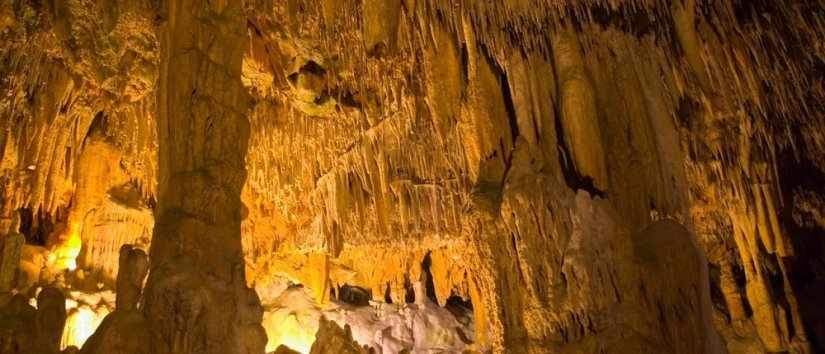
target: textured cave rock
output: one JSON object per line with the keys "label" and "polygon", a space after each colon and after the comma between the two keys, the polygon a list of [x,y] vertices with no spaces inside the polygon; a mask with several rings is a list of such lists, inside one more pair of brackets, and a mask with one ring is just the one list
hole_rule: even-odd
{"label": "textured cave rock", "polygon": [[[5,305],[3,345],[42,335],[28,321],[41,312],[25,305],[39,286],[60,284],[94,293],[117,289],[117,306],[83,347],[82,353],[263,353],[266,341],[261,323],[286,289],[300,283],[319,308],[357,295],[360,305],[399,309],[461,302],[471,308],[474,333],[467,350],[514,353],[643,352],[708,353],[816,352],[825,350],[825,315],[819,305],[825,286],[825,43],[825,5],[820,1],[671,0],[559,1],[321,0],[169,1],[13,0],[0,3],[0,185],[0,298]],[[335,343],[360,352],[350,333],[320,320]],[[37,344],[54,352],[55,336],[46,334]]]}
{"label": "textured cave rock", "polygon": [[246,286],[240,229],[241,207],[240,196],[246,173],[244,162],[249,131],[247,115],[249,98],[241,83],[241,64],[246,43],[245,22],[240,2],[214,3],[184,0],[165,3],[161,10],[164,22],[159,30],[162,60],[160,64],[157,103],[159,142],[158,206],[155,211],[156,218],[150,253],[150,273],[146,285],[143,311],[150,326],[152,353],[163,353],[261,353],[267,341],[261,324],[262,312],[257,295]]}
{"label": "textured cave rock", "polygon": [[24,237],[13,229],[19,224],[13,221],[12,227],[4,236],[0,256],[0,292],[1,296],[6,296],[14,288],[13,285],[16,285],[14,281],[18,273],[18,268],[20,267],[22,247],[25,241]]}
{"label": "textured cave rock", "polygon": [[353,340],[351,330],[348,325],[342,328],[335,323],[324,318],[321,318],[316,340],[310,351],[311,354],[336,353],[349,354],[363,354],[372,353],[373,351],[363,347]]}
{"label": "textured cave rock", "polygon": [[16,295],[10,298],[3,298],[0,310],[0,334],[0,349],[3,353],[16,354],[30,353],[35,354],[55,354],[60,353],[60,339],[66,319],[65,297],[59,289],[48,287],[41,290],[36,299],[37,309],[30,305],[24,296]]}
{"label": "textured cave rock", "polygon": [[119,266],[117,276],[117,296],[115,310],[102,321],[92,336],[88,338],[79,352],[83,354],[154,353],[151,343],[152,339],[150,329],[150,324],[137,306],[148,269],[148,259],[146,254],[141,250],[127,244],[122,246],[119,253]]}

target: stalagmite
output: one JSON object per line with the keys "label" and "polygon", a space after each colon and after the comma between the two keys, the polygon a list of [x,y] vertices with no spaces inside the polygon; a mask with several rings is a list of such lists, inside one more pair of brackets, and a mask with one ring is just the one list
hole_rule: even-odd
{"label": "stalagmite", "polygon": [[115,310],[102,321],[96,331],[86,341],[78,353],[85,354],[132,354],[155,353],[147,342],[151,341],[150,326],[145,317],[138,308],[138,302],[140,298],[143,284],[149,267],[147,256],[143,251],[127,244],[121,247],[119,255],[119,265],[117,277],[117,294]]}
{"label": "stalagmite", "polygon": [[654,0],[359,0],[219,1],[189,0],[8,0],[0,8],[0,353],[52,354],[281,353],[750,353],[781,352],[804,354],[825,351],[825,314],[820,303],[825,283],[825,109],[825,6],[822,1]]}
{"label": "stalagmite", "polygon": [[145,252],[130,245],[125,245],[120,248],[119,270],[117,278],[117,298],[116,309],[126,311],[136,310],[142,289],[144,280],[147,273],[149,264]]}
{"label": "stalagmite", "polygon": [[64,325],[67,317],[65,302],[65,297],[58,288],[48,287],[41,290],[37,297],[37,313],[35,321],[37,331],[39,335],[37,342],[44,346],[43,353],[55,353],[59,352],[60,338],[63,332]]}
{"label": "stalagmite", "polygon": [[66,319],[66,309],[65,298],[61,291],[53,287],[42,288],[36,298],[37,309],[31,306],[27,301],[25,297],[18,294],[0,304],[0,347],[3,353],[16,354],[60,354],[60,339]]}
{"label": "stalagmite", "polygon": [[11,226],[7,234],[0,236],[0,240],[2,240],[2,252],[0,255],[0,294],[8,293],[13,288],[15,279],[17,275],[21,259],[20,257],[22,248],[25,241],[23,236],[16,231],[18,222],[12,222]]}

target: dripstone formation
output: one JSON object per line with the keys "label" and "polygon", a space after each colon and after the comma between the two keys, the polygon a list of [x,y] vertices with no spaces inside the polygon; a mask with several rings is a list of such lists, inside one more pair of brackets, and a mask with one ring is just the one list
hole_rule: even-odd
{"label": "dripstone formation", "polygon": [[825,203],[825,3],[818,0],[222,0],[11,0],[0,3],[0,308],[0,353],[166,354],[339,353],[813,353],[825,350]]}

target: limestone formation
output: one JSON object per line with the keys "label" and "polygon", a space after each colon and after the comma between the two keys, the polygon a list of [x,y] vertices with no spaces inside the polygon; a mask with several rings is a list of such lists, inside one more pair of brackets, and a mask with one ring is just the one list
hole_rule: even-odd
{"label": "limestone formation", "polygon": [[[813,353],[825,350],[825,314],[820,303],[825,285],[825,7],[822,1],[711,0],[287,0],[206,1],[202,0],[11,0],[0,3],[0,258],[0,352],[54,352],[71,343],[86,353],[165,353],[362,352],[366,343],[376,352],[465,351],[483,353]],[[58,312],[59,295],[53,287],[66,294],[68,313]],[[62,337],[55,335],[61,316],[67,324]],[[320,319],[322,313],[350,331]]]}
{"label": "limestone formation", "polygon": [[42,288],[36,299],[37,309],[30,305],[25,297],[18,294],[13,297],[0,308],[0,352],[11,354],[60,354],[60,339],[66,319],[65,297],[61,291],[52,287]]}
{"label": "limestone formation", "polygon": [[351,330],[348,325],[342,328],[335,323],[324,318],[321,318],[316,340],[311,349],[309,354],[339,353],[344,354],[363,354],[372,353],[372,350],[363,347],[353,340]]}
{"label": "limestone formation", "polygon": [[43,353],[55,353],[59,352],[59,345],[65,323],[67,317],[65,303],[65,297],[58,288],[48,287],[41,290],[37,297],[37,313],[35,319],[35,326],[38,337],[35,341],[41,349]]}
{"label": "limestone formation", "polygon": [[241,82],[242,59],[247,43],[246,23],[240,2],[217,2],[181,0],[166,2],[161,10],[163,22],[159,31],[161,58],[157,102],[159,166],[158,205],[150,255],[150,272],[145,291],[144,312],[150,324],[152,350],[156,354],[172,353],[237,354],[262,353],[266,342],[261,322],[262,311],[257,295],[246,286],[240,233],[241,191],[246,176],[245,157],[249,132],[249,97]]}
{"label": "limestone formation", "polygon": [[137,309],[138,304],[143,286],[143,283],[147,273],[149,264],[146,254],[142,250],[133,248],[133,245],[123,245],[120,250],[119,270],[117,278],[117,300],[116,309],[128,311]]}
{"label": "limestone formation", "polygon": [[143,313],[138,309],[138,305],[145,277],[148,270],[148,260],[146,254],[141,250],[129,244],[121,246],[117,279],[117,294],[115,310],[104,318],[96,330],[84,343],[79,353],[84,354],[146,354],[153,353],[153,348],[149,344],[152,339],[149,325]]}
{"label": "limestone formation", "polygon": [[0,293],[7,293],[13,288],[15,279],[18,273],[18,269],[20,265],[22,248],[25,241],[23,235],[16,232],[12,232],[2,236],[2,254],[0,254]]}
{"label": "limestone formation", "polygon": [[603,191],[608,184],[608,177],[605,162],[605,152],[603,147],[596,107],[594,88],[586,72],[578,39],[571,35],[570,30],[563,29],[551,38],[553,57],[556,67],[557,85],[559,89],[559,113],[564,140],[564,144],[569,151],[570,157],[577,172],[584,178],[590,178],[594,187]]}

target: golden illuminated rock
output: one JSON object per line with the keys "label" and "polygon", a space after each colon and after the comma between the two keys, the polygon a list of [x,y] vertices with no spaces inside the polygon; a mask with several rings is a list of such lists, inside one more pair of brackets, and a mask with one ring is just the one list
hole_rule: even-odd
{"label": "golden illuminated rock", "polygon": [[246,177],[245,158],[249,133],[248,109],[249,97],[241,82],[242,55],[248,43],[242,5],[238,2],[211,2],[183,0],[165,3],[162,11],[165,17],[159,31],[162,61],[160,67],[157,109],[159,178],[155,224],[150,253],[150,271],[144,294],[143,307],[151,338],[149,345],[153,353],[249,354],[263,352],[267,340],[261,324],[262,310],[257,295],[247,287],[241,241],[241,190]]}
{"label": "golden illuminated rock", "polygon": [[[66,290],[68,314],[61,344],[82,347],[81,353],[168,353],[363,352],[366,343],[376,352],[621,353],[817,352],[825,350],[825,315],[819,303],[825,284],[825,201],[825,6],[821,1],[569,0],[562,1],[328,0],[167,1],[11,0],[0,4],[0,222],[0,304],[3,309],[1,353],[13,343],[39,338],[54,352],[55,328],[34,329],[39,310],[24,304],[48,284]],[[351,327],[344,331],[320,316]]]}

